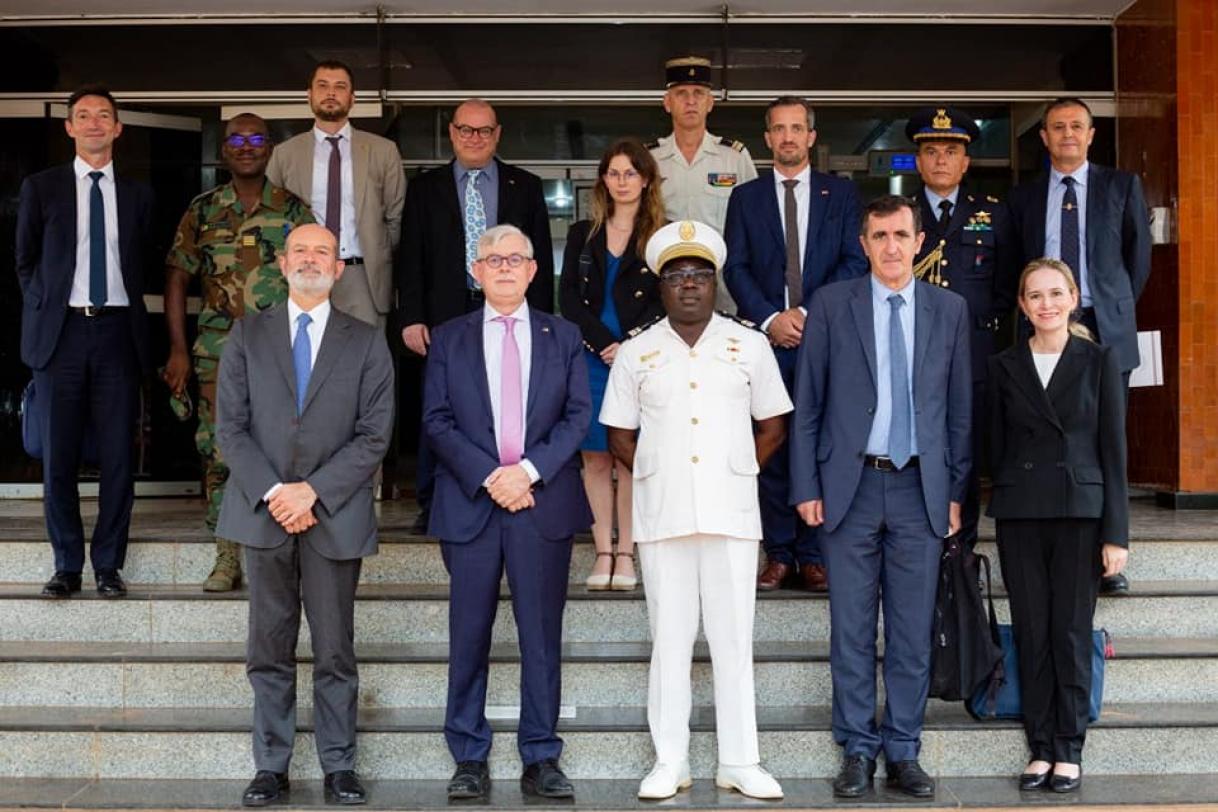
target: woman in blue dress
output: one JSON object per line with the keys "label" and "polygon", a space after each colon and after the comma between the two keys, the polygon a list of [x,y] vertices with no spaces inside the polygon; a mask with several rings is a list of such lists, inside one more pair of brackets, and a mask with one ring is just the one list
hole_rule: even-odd
{"label": "woman in blue dress", "polygon": [[[608,453],[606,429],[595,418],[599,414],[611,365],[621,341],[634,329],[650,323],[663,315],[656,275],[647,269],[643,258],[646,241],[666,222],[657,166],[649,151],[636,139],[623,139],[613,144],[602,157],[592,195],[592,218],[574,223],[568,233],[560,284],[561,315],[579,325],[586,349],[594,417],[582,448],[584,483],[594,516],[593,535],[596,551],[593,569],[586,582],[589,589],[631,590],[637,585],[631,533],[631,473]],[[612,548],[614,513],[617,517],[618,547],[615,554]]]}

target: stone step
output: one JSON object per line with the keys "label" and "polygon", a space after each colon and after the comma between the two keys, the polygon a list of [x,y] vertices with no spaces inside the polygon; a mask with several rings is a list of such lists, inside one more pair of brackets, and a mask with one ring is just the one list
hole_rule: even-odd
{"label": "stone step", "polygon": [[[18,641],[233,642],[245,641],[247,604],[244,591],[212,595],[187,586],[133,585],[127,599],[103,600],[89,589],[66,601],[39,599],[37,584],[0,584],[0,640]],[[1118,637],[1218,637],[1218,581],[1136,581],[1130,594],[1099,599],[1095,623]],[[447,640],[448,593],[445,585],[373,584],[360,586],[356,609],[356,639],[362,643],[436,642]],[[646,608],[642,590],[616,593],[590,592],[580,585],[571,587],[564,622],[564,639],[573,642],[626,642],[648,639]],[[790,590],[766,593],[757,601],[756,641],[825,641],[828,636],[827,596]],[[495,626],[495,640],[515,640],[515,628],[509,605],[503,600]],[[1001,621],[1007,622],[1007,603],[999,588],[995,594]]]}
{"label": "stone step", "polygon": [[[1020,793],[1010,778],[947,777],[938,780],[935,798],[916,803],[919,808],[952,809],[996,809],[1020,806],[1086,808],[1118,806],[1127,812],[1169,804],[1194,805],[1218,803],[1218,775],[1195,774],[1163,776],[1137,775],[1107,775],[1101,780],[1085,780],[1078,793],[1066,796]],[[0,809],[61,808],[84,810],[143,810],[153,803],[163,809],[228,809],[238,802],[249,775],[241,780],[10,779],[0,784]],[[363,779],[369,794],[368,809],[452,810],[446,796],[446,780],[384,780],[372,775]],[[637,800],[638,778],[579,780],[575,800],[563,807],[572,810],[656,810],[657,803]],[[825,779],[783,779],[784,800],[764,802],[765,808],[794,810],[840,808],[843,802],[833,797],[830,782]],[[759,803],[731,791],[716,789],[711,780],[700,780],[667,805],[691,809],[758,809]],[[474,805],[479,809],[518,810],[536,809],[538,801],[523,796],[513,776],[493,783],[487,800]],[[288,800],[274,807],[279,812],[311,811],[325,804],[320,780],[293,780]],[[911,807],[911,800],[878,784],[874,792],[849,804],[852,812],[876,808]]]}
{"label": "stone step", "polygon": [[[128,708],[249,708],[253,700],[244,669],[243,643],[200,644],[44,643],[0,642],[0,706],[64,706]],[[1116,656],[1106,664],[1105,702],[1218,702],[1218,638],[1185,639],[1137,638],[1114,640]],[[361,706],[368,708],[441,707],[446,702],[448,649],[444,643],[366,644],[359,647]],[[567,644],[563,647],[563,704],[579,708],[643,706],[647,700],[649,642]],[[832,701],[827,644],[776,642],[755,645],[756,694],[758,705],[778,707],[797,703],[819,705]],[[510,707],[519,703],[520,657],[516,645],[502,642],[492,647],[487,703]],[[697,645],[692,676],[694,704],[713,705],[711,668],[705,643]],[[311,655],[304,649],[300,653],[298,700],[302,706],[311,706]]]}
{"label": "stone step", "polygon": [[[0,777],[248,779],[252,768],[249,709],[163,709],[122,711],[105,708],[0,708]],[[1218,744],[1218,704],[1112,704],[1090,729],[1087,744],[1087,773],[1092,777],[1135,772],[1148,774],[1215,773],[1218,765],[1211,756]],[[978,722],[967,715],[959,703],[930,702],[920,759],[930,773],[942,776],[1012,776],[1026,763],[1023,730],[1014,722]],[[357,768],[364,776],[382,779],[447,779],[453,764],[441,737],[443,709],[361,710]],[[581,709],[575,718],[559,721],[564,742],[563,766],[572,777],[638,779],[651,765],[653,756],[644,707]],[[832,740],[828,706],[759,708],[758,720],[762,761],[779,778],[827,778],[838,770],[840,752]],[[715,764],[712,708],[694,708],[691,724],[691,766],[696,777],[712,776]],[[492,774],[501,780],[519,776],[514,721],[493,721]],[[303,779],[320,777],[311,735],[311,712],[301,711],[292,774]]]}

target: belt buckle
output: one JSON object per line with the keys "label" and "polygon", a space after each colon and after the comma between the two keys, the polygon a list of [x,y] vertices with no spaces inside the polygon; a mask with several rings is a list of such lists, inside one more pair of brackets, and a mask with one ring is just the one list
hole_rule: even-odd
{"label": "belt buckle", "polygon": [[85,317],[90,318],[97,316],[100,312],[100,308],[92,305],[87,305],[82,308],[82,312]]}

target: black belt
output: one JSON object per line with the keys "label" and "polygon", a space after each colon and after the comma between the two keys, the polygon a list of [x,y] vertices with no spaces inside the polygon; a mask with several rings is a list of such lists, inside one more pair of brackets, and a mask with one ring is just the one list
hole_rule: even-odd
{"label": "black belt", "polygon": [[341,259],[345,266],[358,265],[363,265],[365,260],[361,257],[350,257],[352,258]]}
{"label": "black belt", "polygon": [[129,310],[129,306],[94,306],[90,305],[82,307],[68,307],[71,312],[90,318],[100,316],[111,315],[118,313],[124,313]]}
{"label": "black belt", "polygon": [[918,467],[918,456],[912,456],[903,468],[899,469],[889,457],[872,455],[864,455],[864,466],[878,471],[887,472],[894,472],[905,469]]}

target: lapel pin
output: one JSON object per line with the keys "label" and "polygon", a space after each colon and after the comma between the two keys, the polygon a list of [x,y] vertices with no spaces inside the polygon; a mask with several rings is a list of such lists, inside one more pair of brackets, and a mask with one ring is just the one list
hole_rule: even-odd
{"label": "lapel pin", "polygon": [[549,333],[550,332],[550,328],[548,326],[544,326],[541,328],[541,332],[545,333]]}
{"label": "lapel pin", "polygon": [[829,190],[827,189],[822,189],[820,193],[823,196],[829,196]]}

